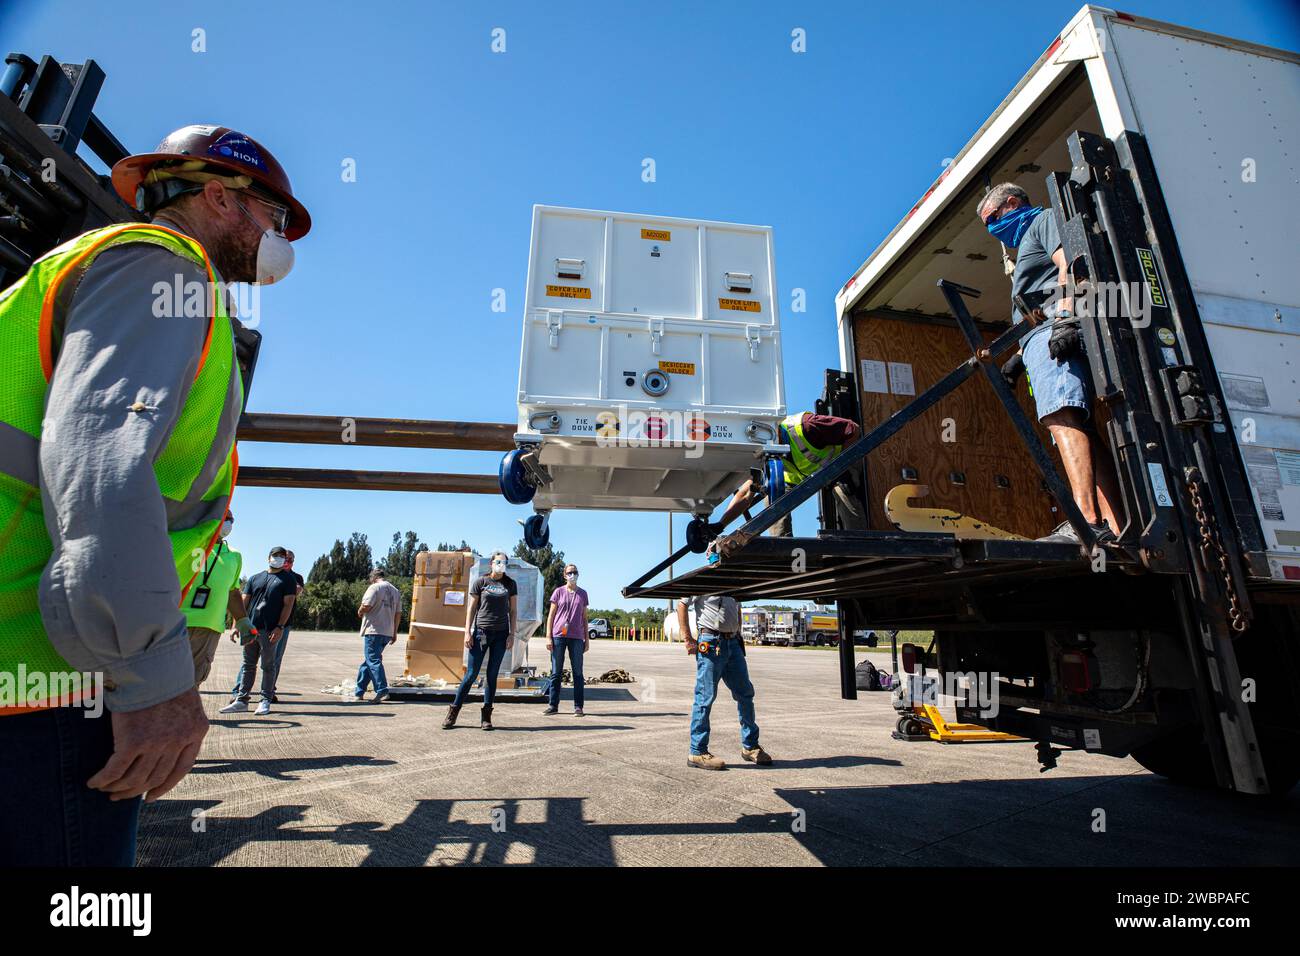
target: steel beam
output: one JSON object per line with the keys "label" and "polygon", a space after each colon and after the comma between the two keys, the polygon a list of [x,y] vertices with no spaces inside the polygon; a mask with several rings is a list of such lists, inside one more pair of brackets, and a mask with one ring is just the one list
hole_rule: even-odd
{"label": "steel beam", "polygon": [[245,413],[240,420],[236,440],[247,441],[334,445],[352,445],[451,449],[485,451],[511,451],[514,447],[515,423],[468,422],[263,413]]}
{"label": "steel beam", "polygon": [[335,469],[258,467],[249,466],[240,468],[236,484],[243,487],[310,488],[356,490],[379,490],[458,494],[499,494],[498,479],[495,475],[377,471],[364,471]]}

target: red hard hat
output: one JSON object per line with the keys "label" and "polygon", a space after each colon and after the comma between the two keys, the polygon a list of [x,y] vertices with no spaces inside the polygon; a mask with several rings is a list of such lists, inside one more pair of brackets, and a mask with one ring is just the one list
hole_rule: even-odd
{"label": "red hard hat", "polygon": [[200,161],[206,166],[245,176],[291,209],[285,238],[296,241],[309,231],[311,223],[307,210],[294,196],[287,174],[271,153],[249,136],[223,126],[207,125],[190,125],[177,130],[168,135],[153,152],[129,156],[113,165],[112,182],[119,196],[130,206],[137,208],[137,191],[150,171],[157,166],[188,161]]}

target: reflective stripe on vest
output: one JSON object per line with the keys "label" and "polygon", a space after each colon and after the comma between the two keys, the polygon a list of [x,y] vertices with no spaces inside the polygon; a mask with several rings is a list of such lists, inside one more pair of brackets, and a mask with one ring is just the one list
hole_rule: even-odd
{"label": "reflective stripe on vest", "polygon": [[812,446],[803,435],[802,413],[788,416],[782,421],[781,426],[788,440],[790,451],[784,458],[785,464],[784,474],[786,486],[792,487],[797,485],[817,471],[824,463],[832,458],[842,450],[842,446],[837,445],[819,449]]}
{"label": "reflective stripe on vest", "polygon": [[69,306],[85,273],[100,253],[123,243],[144,242],[157,245],[202,267],[212,295],[199,365],[173,429],[152,465],[166,510],[178,586],[184,594],[217,538],[237,473],[232,427],[242,404],[242,384],[235,359],[233,329],[204,248],[195,240],[162,226],[131,223],[105,227],[74,238],[37,260],[25,275],[0,296],[0,675],[39,675],[36,684],[16,688],[18,700],[0,698],[0,713],[18,711],[21,706],[59,698],[56,689],[75,685],[75,672],[54,648],[44,628],[38,605],[39,581],[52,556],[39,487],[39,459],[44,409]]}

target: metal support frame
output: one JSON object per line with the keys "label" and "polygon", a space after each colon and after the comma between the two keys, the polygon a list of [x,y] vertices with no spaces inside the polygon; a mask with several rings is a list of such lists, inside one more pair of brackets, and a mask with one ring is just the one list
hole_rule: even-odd
{"label": "metal support frame", "polygon": [[[514,423],[467,422],[262,413],[245,413],[238,422],[237,441],[496,451],[513,449]],[[424,492],[428,493],[499,494],[498,476],[491,474],[467,474],[244,466],[238,473],[239,486]]]}
{"label": "metal support frame", "polygon": [[[1027,322],[1012,326],[986,346],[960,296],[979,296],[977,291],[940,279],[939,284],[949,302],[974,354],[894,415],[865,434],[811,476],[798,484],[719,543],[722,554],[732,553],[747,544],[797,507],[841,479],[850,469],[861,465],[869,454],[940,401],[982,368],[1029,451],[1043,479],[1079,536],[1080,547],[1085,555],[1090,555],[1096,539],[1056,470],[1019,404],[1002,379],[994,361],[1030,332]],[[660,569],[656,570],[632,584],[636,588]]]}

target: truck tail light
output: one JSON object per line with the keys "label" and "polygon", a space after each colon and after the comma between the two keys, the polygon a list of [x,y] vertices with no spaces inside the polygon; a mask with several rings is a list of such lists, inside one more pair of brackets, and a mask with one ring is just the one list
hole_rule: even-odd
{"label": "truck tail light", "polygon": [[1059,656],[1059,671],[1062,684],[1069,692],[1077,694],[1084,693],[1098,686],[1096,659],[1092,654],[1080,651],[1066,651]]}
{"label": "truck tail light", "polygon": [[904,643],[901,649],[901,658],[903,670],[910,674],[914,673],[920,649],[917,645],[909,643]]}

